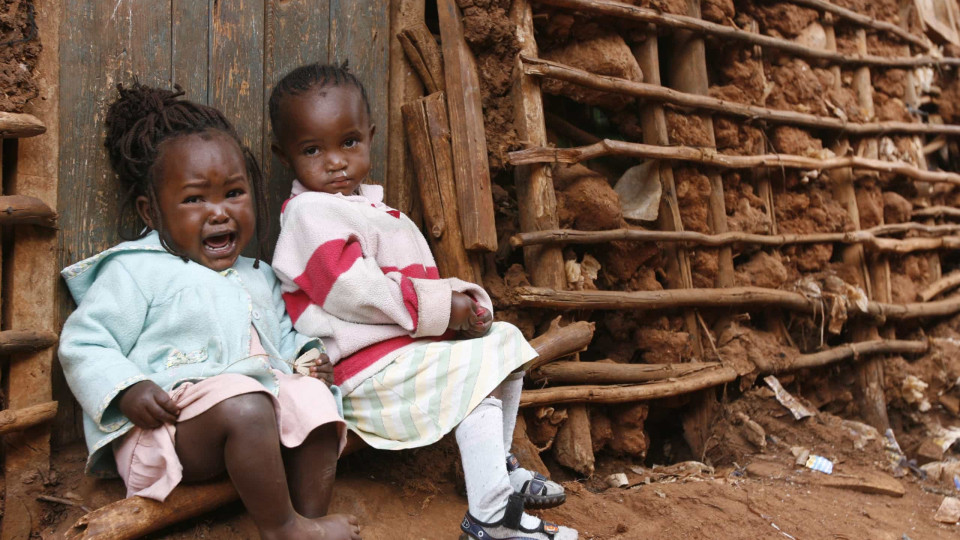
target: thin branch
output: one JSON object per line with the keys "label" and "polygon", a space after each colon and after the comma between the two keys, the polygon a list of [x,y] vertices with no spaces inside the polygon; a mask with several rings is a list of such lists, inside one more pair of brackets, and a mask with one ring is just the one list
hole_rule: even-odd
{"label": "thin branch", "polygon": [[595,14],[690,31],[702,34],[715,36],[728,40],[736,40],[788,52],[800,57],[822,60],[843,65],[890,67],[906,68],[933,65],[960,65],[960,58],[937,58],[930,56],[904,57],[883,57],[871,55],[851,55],[809,47],[789,40],[744,31],[739,29],[710,22],[694,17],[670,14],[610,0],[537,0],[542,4],[571,9]]}
{"label": "thin branch", "polygon": [[918,299],[924,302],[929,301],[935,297],[945,292],[960,286],[960,271],[954,271],[933,282],[918,293]]}
{"label": "thin branch", "polygon": [[960,218],[960,209],[947,206],[934,206],[915,210],[910,214],[914,217],[945,217]]}
{"label": "thin branch", "polygon": [[708,96],[680,92],[662,86],[602,75],[595,74],[569,66],[538,58],[521,56],[524,71],[528,74],[558,79],[598,90],[628,95],[681,107],[700,109],[756,120],[761,120],[804,127],[836,130],[857,135],[888,133],[942,133],[960,135],[960,125],[946,124],[929,124],[891,121],[885,122],[855,123],[836,118],[768,108],[728,101]]}
{"label": "thin branch", "polygon": [[729,155],[721,153],[712,148],[684,146],[662,146],[605,139],[592,145],[569,148],[533,147],[508,153],[510,164],[521,165],[536,163],[577,163],[606,156],[626,156],[638,158],[685,161],[730,169],[754,169],[759,167],[780,168],[792,168],[806,170],[828,170],[844,168],[866,169],[897,174],[919,181],[960,185],[960,174],[942,171],[926,171],[903,162],[893,162],[855,156],[847,156],[821,159],[789,154],[771,154],[751,156]]}
{"label": "thin branch", "polygon": [[880,21],[824,0],[786,0],[791,3],[808,7],[833,14],[866,27],[882,31],[890,32],[905,41],[912,43],[925,50],[929,50],[930,44],[917,35],[911,33],[897,25],[884,21]]}

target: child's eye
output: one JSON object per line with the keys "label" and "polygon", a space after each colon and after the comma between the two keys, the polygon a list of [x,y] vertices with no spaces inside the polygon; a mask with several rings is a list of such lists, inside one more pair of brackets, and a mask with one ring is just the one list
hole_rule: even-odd
{"label": "child's eye", "polygon": [[201,198],[198,196],[188,196],[190,197],[186,197],[183,201],[184,204],[188,204],[200,202]]}
{"label": "child's eye", "polygon": [[229,191],[226,196],[228,197],[226,198],[232,198],[241,196],[245,194],[245,190],[237,188],[239,189],[234,189]]}
{"label": "child's eye", "polygon": [[352,148],[359,144],[359,140],[354,138],[351,138],[346,140],[343,144],[344,148]]}
{"label": "child's eye", "polygon": [[309,156],[315,156],[319,154],[319,148],[315,146],[310,146],[312,147],[308,147],[303,150],[303,154]]}

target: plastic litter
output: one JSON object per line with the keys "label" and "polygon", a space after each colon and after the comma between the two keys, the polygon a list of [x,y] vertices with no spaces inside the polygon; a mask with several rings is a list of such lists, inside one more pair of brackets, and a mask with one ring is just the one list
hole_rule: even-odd
{"label": "plastic litter", "polygon": [[833,462],[830,460],[821,456],[815,455],[809,455],[809,456],[805,464],[806,467],[827,474],[832,474],[833,470]]}
{"label": "plastic litter", "polygon": [[778,379],[774,375],[770,375],[764,378],[764,382],[772,389],[778,402],[789,410],[797,421],[809,417],[814,416],[814,412],[811,411],[801,403],[797,399],[784,389]]}

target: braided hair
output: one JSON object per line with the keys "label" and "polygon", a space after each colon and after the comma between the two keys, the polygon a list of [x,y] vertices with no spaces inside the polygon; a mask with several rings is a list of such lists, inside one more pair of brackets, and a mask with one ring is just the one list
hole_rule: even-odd
{"label": "braided hair", "polygon": [[268,103],[268,108],[272,128],[275,136],[279,129],[280,121],[279,114],[280,104],[283,98],[289,95],[299,95],[313,89],[321,89],[327,87],[338,87],[351,86],[359,90],[368,116],[372,115],[370,105],[364,86],[354,74],[349,71],[349,59],[338,65],[314,63],[301,66],[286,74],[273,88]]}
{"label": "braided hair", "polygon": [[[221,132],[236,142],[243,155],[253,194],[256,221],[257,247],[255,266],[259,267],[259,262],[266,246],[269,220],[264,181],[255,157],[242,142],[235,129],[217,109],[180,98],[185,93],[178,84],[171,90],[148,87],[136,81],[129,87],[117,84],[119,97],[109,106],[105,122],[107,130],[105,142],[111,165],[125,189],[118,225],[118,234],[125,240],[139,239],[147,234],[146,224],[135,210],[135,200],[144,195],[149,201],[151,220],[156,226],[163,248],[187,261],[186,256],[166,242],[158,205],[156,165],[162,154],[165,142],[178,137],[213,131]],[[132,209],[136,216],[138,232],[132,234],[123,228],[124,216]]]}

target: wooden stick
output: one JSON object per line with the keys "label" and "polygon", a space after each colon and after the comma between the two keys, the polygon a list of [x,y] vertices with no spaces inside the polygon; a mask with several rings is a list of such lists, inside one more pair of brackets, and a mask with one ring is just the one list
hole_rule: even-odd
{"label": "wooden stick", "polygon": [[460,219],[465,248],[472,251],[497,251],[497,243],[491,186],[478,75],[475,59],[465,40],[460,11],[455,0],[438,0],[438,15],[441,34],[445,83],[448,106]]}
{"label": "wooden stick", "polygon": [[918,293],[918,299],[924,303],[939,295],[945,292],[960,286],[960,270],[949,273],[930,284]]}
{"label": "wooden stick", "polygon": [[930,207],[917,209],[911,213],[912,217],[945,217],[960,218],[960,209],[947,206],[934,206]]}
{"label": "wooden stick", "polygon": [[562,64],[538,58],[522,56],[525,73],[553,78],[599,90],[630,95],[644,99],[667,103],[675,106],[707,110],[754,120],[766,120],[772,122],[811,128],[837,130],[857,135],[885,133],[942,133],[955,135],[960,134],[960,125],[950,124],[929,124],[891,121],[859,123],[846,121],[839,118],[820,116],[792,111],[780,110],[728,101],[704,95],[681,92],[656,85],[592,73]]}
{"label": "wooden stick", "polygon": [[428,94],[444,91],[445,87],[442,55],[438,44],[424,22],[421,20],[404,27],[397,35],[407,59],[418,74]]}
{"label": "wooden stick", "polygon": [[606,139],[592,145],[570,148],[535,147],[508,153],[509,162],[516,165],[534,163],[577,163],[605,156],[627,156],[648,159],[666,159],[704,164],[729,169],[753,169],[758,167],[781,168],[792,168],[806,170],[829,170],[843,168],[867,169],[898,174],[920,181],[960,185],[960,173],[922,170],[904,162],[893,162],[855,156],[849,156],[821,159],[789,154],[771,154],[752,156],[728,155],[711,148],[684,146],[660,146]]}
{"label": "wooden stick", "polygon": [[38,331],[30,331],[9,330],[5,331],[0,331],[0,355],[6,355],[18,353],[33,352],[37,352],[52,346],[57,343],[58,339],[57,335],[50,332]]}
{"label": "wooden stick", "polygon": [[133,497],[119,500],[91,512],[80,518],[65,534],[67,540],[126,540],[137,538],[215,509],[237,499],[238,495],[232,483],[227,480],[213,483],[178,486],[163,503],[139,497]]}
{"label": "wooden stick", "polygon": [[58,405],[57,401],[51,401],[36,405],[12,410],[4,410],[0,411],[0,435],[24,430],[31,427],[48,421],[52,419],[56,416]]}
{"label": "wooden stick", "polygon": [[558,134],[569,139],[578,144],[587,145],[599,142],[603,139],[578,127],[556,114],[549,111],[544,111],[545,122],[548,128]]}
{"label": "wooden stick", "polygon": [[[741,308],[778,307],[808,314],[820,314],[822,307],[818,301],[795,292],[755,287],[742,287],[711,289],[687,289],[652,291],[560,291],[531,287],[519,287],[513,291],[519,306],[559,309],[623,309],[656,310],[692,307],[736,309]],[[891,320],[912,320],[924,318],[949,316],[960,312],[960,295],[943,300],[931,302],[898,304],[870,301],[865,313],[853,311],[850,316],[864,315]]]}
{"label": "wooden stick", "polygon": [[464,247],[460,221],[458,215],[458,205],[450,142],[450,132],[447,120],[444,94],[439,92],[401,106],[406,128],[411,160],[418,177],[418,186],[428,238],[435,254],[439,271],[443,277],[455,277],[471,282],[477,282],[479,276],[475,275],[473,266]]}
{"label": "wooden stick", "polygon": [[925,341],[886,340],[879,340],[844,344],[824,351],[797,356],[784,362],[772,362],[765,366],[758,366],[762,374],[778,374],[783,372],[801,369],[818,367],[850,358],[857,359],[863,356],[893,354],[921,354],[927,351],[929,344]]}
{"label": "wooden stick", "polygon": [[0,225],[10,225],[27,224],[48,227],[52,228],[56,226],[57,214],[46,204],[38,198],[21,195],[0,196]]}
{"label": "wooden stick", "polygon": [[880,21],[867,16],[837,5],[825,0],[787,0],[791,3],[808,7],[833,14],[866,27],[891,33],[907,42],[912,43],[925,50],[930,49],[930,43],[918,36],[897,25],[884,21]]}
{"label": "wooden stick", "polygon": [[578,352],[585,350],[592,340],[595,330],[595,322],[578,321],[563,327],[558,326],[562,317],[557,317],[551,323],[547,332],[531,340],[530,344],[537,352],[539,356],[530,363],[527,370],[533,370],[557,359]]}
{"label": "wooden stick", "polygon": [[640,385],[618,386],[572,386],[548,388],[536,390],[524,390],[521,396],[520,406],[525,407],[550,404],[573,403],[610,404],[649,400],[681,395],[731,382],[737,378],[737,372],[731,368],[721,366],[698,371],[674,381],[663,381]]}
{"label": "wooden stick", "polygon": [[0,139],[7,138],[23,138],[36,136],[46,132],[46,128],[42,121],[36,117],[30,114],[5,112],[0,111]]}
{"label": "wooden stick", "polygon": [[851,55],[813,48],[788,40],[744,31],[739,29],[702,20],[698,18],[661,12],[610,0],[536,0],[542,4],[644,23],[652,23],[659,26],[685,30],[702,34],[716,36],[725,40],[735,40],[758,45],[791,53],[800,57],[827,61],[841,65],[897,67],[905,68],[932,65],[960,65],[960,58],[936,58],[931,56],[905,57],[883,57],[866,54]]}
{"label": "wooden stick", "polygon": [[898,239],[880,238],[866,230],[831,233],[764,235],[739,232],[730,232],[712,235],[695,232],[652,231],[635,229],[616,229],[603,231],[555,230],[518,234],[511,237],[510,244],[514,247],[545,244],[592,244],[619,241],[676,243],[712,247],[746,244],[773,247],[792,245],[830,243],[863,244],[877,251],[901,254],[923,251],[960,248],[960,236],[944,236],[932,238],[918,238]]}
{"label": "wooden stick", "polygon": [[596,362],[557,362],[540,367],[530,373],[532,380],[553,385],[578,384],[632,384],[681,377],[706,369],[710,369],[720,366],[720,363],[639,364],[627,364],[611,362]]}

